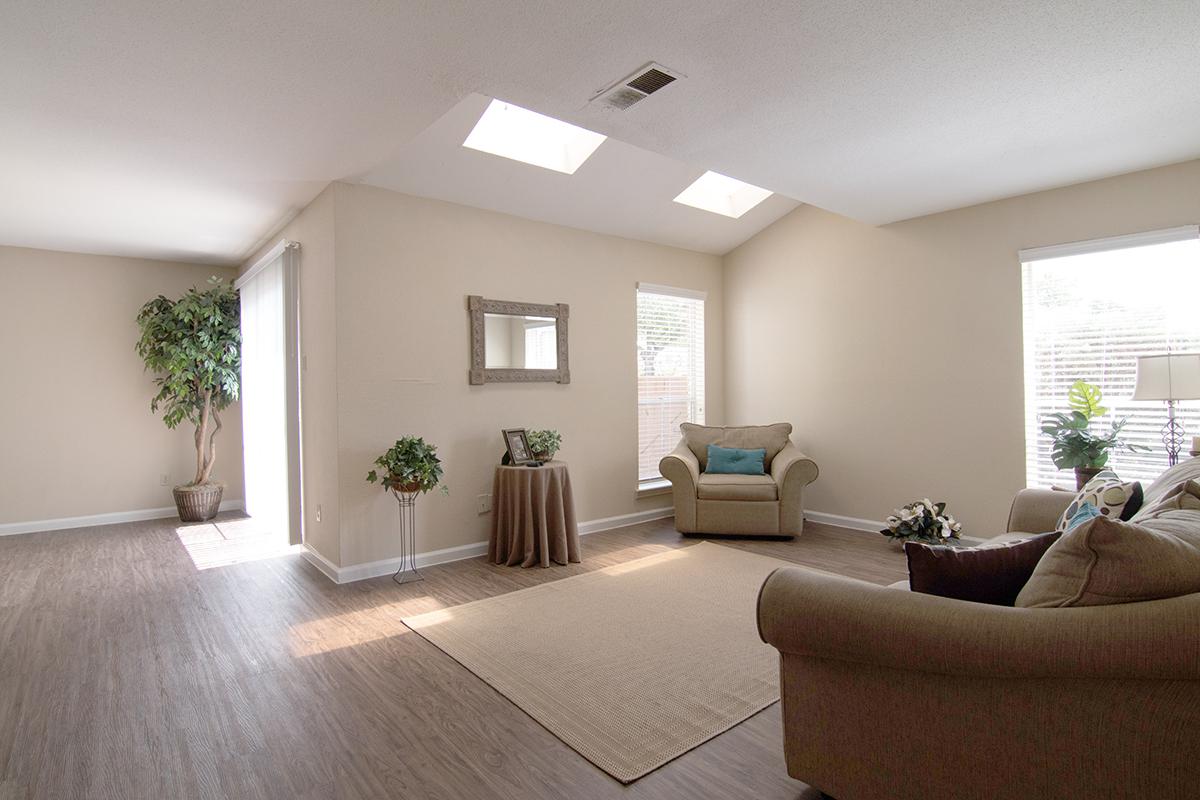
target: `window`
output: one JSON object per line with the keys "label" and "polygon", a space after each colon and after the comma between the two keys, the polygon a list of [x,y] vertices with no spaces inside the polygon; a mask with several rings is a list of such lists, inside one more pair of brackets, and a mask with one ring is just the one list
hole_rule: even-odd
{"label": "window", "polygon": [[[1040,433],[1039,418],[1048,413],[1068,410],[1065,399],[1069,386],[1078,378],[1100,386],[1108,414],[1092,422],[1092,431],[1107,431],[1114,420],[1129,416],[1121,437],[1153,449],[1148,453],[1112,452],[1109,463],[1123,478],[1150,481],[1168,466],[1160,432],[1167,416],[1164,403],[1131,401],[1136,373],[1136,355],[1200,351],[1200,231],[1195,225],[1177,229],[1022,251],[1024,310],[1025,404],[1027,484],[1031,486],[1073,485],[1073,476],[1057,470],[1050,458],[1050,437]],[[1179,405],[1177,415],[1192,435],[1200,435],[1200,406],[1187,403]]]}
{"label": "window", "polygon": [[638,443],[639,485],[661,480],[658,465],[661,458],[675,448],[680,439],[679,425],[683,422],[703,423],[705,419],[704,390],[704,293],[690,290],[639,284],[637,291],[637,346],[639,439]]}

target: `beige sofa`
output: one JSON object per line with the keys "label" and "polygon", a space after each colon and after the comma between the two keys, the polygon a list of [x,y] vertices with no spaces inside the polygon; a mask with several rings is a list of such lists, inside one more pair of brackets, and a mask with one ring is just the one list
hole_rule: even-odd
{"label": "beige sofa", "polygon": [[[792,425],[784,423],[762,426],[716,427],[683,423],[681,427],[682,439],[677,447],[660,461],[660,473],[672,484],[676,529],[683,534],[727,534],[793,537],[803,530],[803,491],[818,475],[817,465],[790,441]],[[729,447],[766,450],[765,475],[734,475],[706,473],[708,444]]]}
{"label": "beige sofa", "polygon": [[[784,743],[788,773],[841,800],[906,799],[1154,798],[1164,800],[1200,797],[1200,594],[1125,604],[1061,608],[1016,608],[970,603],[796,569],[781,569],[768,578],[760,594],[758,615],[761,637],[780,650]],[[1072,497],[1071,492],[1024,491],[1017,496],[1009,521],[1010,533],[1051,531]],[[1200,525],[1200,511],[1171,511],[1167,526]]]}

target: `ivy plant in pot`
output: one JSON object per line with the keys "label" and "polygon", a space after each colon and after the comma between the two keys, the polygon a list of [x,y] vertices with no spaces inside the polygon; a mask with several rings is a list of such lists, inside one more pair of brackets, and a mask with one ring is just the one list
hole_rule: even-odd
{"label": "ivy plant in pot", "polygon": [[1090,432],[1091,420],[1108,414],[1108,409],[1102,405],[1103,395],[1098,386],[1077,379],[1068,390],[1067,401],[1070,411],[1048,414],[1042,419],[1041,432],[1053,439],[1051,458],[1057,469],[1074,469],[1077,491],[1107,465],[1110,453],[1114,449],[1123,448],[1131,452],[1149,452],[1150,448],[1121,440],[1119,435],[1127,421],[1127,417],[1112,421],[1108,434],[1102,435]]}
{"label": "ivy plant in pot", "polygon": [[[372,469],[366,477],[369,482],[382,484],[383,488],[396,492],[408,494],[425,493],[437,488],[441,482],[443,470],[436,446],[426,443],[422,437],[406,436],[396,441],[391,448],[375,460],[376,469]],[[448,488],[442,484],[441,489],[443,494],[448,494]]]}
{"label": "ivy plant in pot", "polygon": [[146,303],[136,316],[141,335],[135,347],[147,370],[155,374],[154,382],[159,392],[151,399],[151,410],[157,414],[160,410],[167,428],[174,429],[185,421],[194,427],[196,470],[192,482],[174,487],[173,493],[181,521],[189,522],[205,521],[215,516],[219,510],[224,484],[211,480],[216,452],[215,439],[222,427],[219,413],[239,398],[241,360],[240,305],[237,290],[215,276],[205,289],[192,288],[176,301],[160,295]]}
{"label": "ivy plant in pot", "polygon": [[553,459],[561,446],[562,438],[560,433],[552,428],[545,430],[531,430],[526,434],[533,456],[536,460],[545,462]]}

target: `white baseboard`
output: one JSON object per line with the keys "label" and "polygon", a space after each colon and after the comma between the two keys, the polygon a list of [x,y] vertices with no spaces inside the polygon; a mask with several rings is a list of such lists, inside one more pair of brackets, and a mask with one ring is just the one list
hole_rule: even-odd
{"label": "white baseboard", "polygon": [[804,511],[804,519],[817,523],[846,528],[861,531],[877,533],[887,526],[884,522],[808,510]]}
{"label": "white baseboard", "polygon": [[301,555],[314,566],[331,580],[337,583],[338,579],[339,568],[322,555],[308,544],[304,543],[302,546]]}
{"label": "white baseboard", "polygon": [[[303,556],[324,574],[336,583],[343,584],[393,574],[400,567],[400,559],[397,557],[343,567],[337,567],[306,544]],[[674,512],[671,506],[583,522],[578,525],[580,536],[674,516]],[[416,566],[420,568],[487,555],[488,541],[482,541],[464,545],[416,554]]]}
{"label": "white baseboard", "polygon": [[[0,524],[0,536],[108,525],[175,517],[178,513],[176,507],[166,507],[63,518]],[[219,511],[242,510],[245,501],[238,499],[222,501]]]}
{"label": "white baseboard", "polygon": [[660,519],[670,518],[674,516],[674,510],[673,506],[650,509],[632,513],[583,522],[578,525],[581,536],[598,532],[642,523]]}

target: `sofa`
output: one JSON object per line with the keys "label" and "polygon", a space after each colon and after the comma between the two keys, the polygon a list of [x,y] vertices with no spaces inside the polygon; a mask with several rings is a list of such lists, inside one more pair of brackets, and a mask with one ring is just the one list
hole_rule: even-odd
{"label": "sofa", "polygon": [[[792,539],[803,531],[803,489],[817,478],[818,466],[791,442],[792,425],[785,423],[759,426],[717,427],[685,423],[680,426],[682,438],[677,447],[659,462],[660,473],[672,484],[676,530],[685,535],[723,534],[768,536]],[[765,449],[764,475],[713,474],[707,472],[707,448],[711,444],[730,448]]]}
{"label": "sofa", "polygon": [[[780,651],[784,746],[788,773],[839,800],[909,799],[1150,798],[1165,800],[1200,797],[1200,593],[1136,602],[1056,608],[992,606],[918,593],[800,569],[782,568],[767,578],[759,597],[758,620],[761,637]],[[1009,534],[1052,531],[1073,493],[1027,490],[1017,494],[1008,523]],[[1193,560],[1200,544],[1200,511],[1184,509],[1133,523],[1175,532]],[[1146,503],[1167,491],[1159,481],[1146,491]],[[1200,477],[1200,460],[1189,467]]]}

